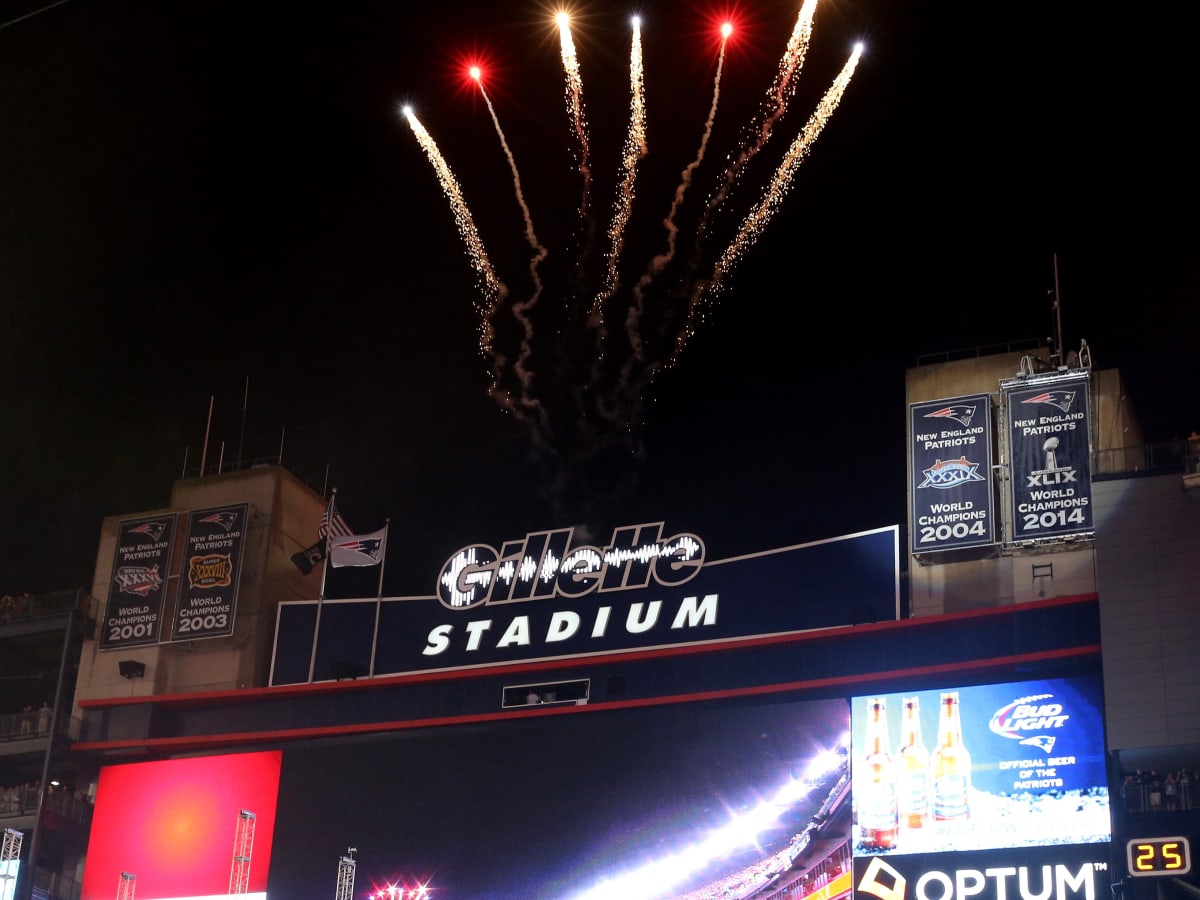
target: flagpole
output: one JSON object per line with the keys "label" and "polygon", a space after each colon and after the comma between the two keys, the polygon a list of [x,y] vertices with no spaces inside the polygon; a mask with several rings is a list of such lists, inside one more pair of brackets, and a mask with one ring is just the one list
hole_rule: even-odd
{"label": "flagpole", "polygon": [[314,679],[315,667],[327,571],[329,565],[328,554],[329,532],[331,526],[337,491],[336,486],[331,493],[329,504],[327,508],[325,534],[321,537],[323,548],[322,571],[320,587],[319,591],[308,675],[308,683],[312,683]]}
{"label": "flagpole", "polygon": [[375,671],[376,655],[379,632],[384,571],[386,566],[386,554],[390,523],[390,518],[386,518],[385,523],[383,547],[380,554],[380,570],[378,582],[376,611],[368,677],[374,677]]}

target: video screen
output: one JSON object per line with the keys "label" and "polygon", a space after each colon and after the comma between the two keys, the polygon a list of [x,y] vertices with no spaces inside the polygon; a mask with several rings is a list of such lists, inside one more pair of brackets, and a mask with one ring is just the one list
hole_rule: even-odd
{"label": "video screen", "polygon": [[80,900],[110,900],[117,896],[136,896],[137,900],[198,900],[237,893],[251,900],[265,900],[276,821],[276,811],[282,753],[271,751],[106,766],[100,774]]}
{"label": "video screen", "polygon": [[20,861],[16,859],[0,860],[0,900],[12,900],[15,896],[16,885],[19,874]]}
{"label": "video screen", "polygon": [[1105,763],[1102,686],[1099,678],[1074,677],[863,696],[852,698],[853,753],[854,856],[913,854],[1107,842],[1112,834]]}
{"label": "video screen", "polygon": [[845,699],[805,701],[772,698],[621,708],[573,707],[550,714],[516,714],[498,721],[412,729],[388,735],[285,749],[269,893],[290,900],[323,900],[334,895],[339,858],[354,848],[356,898],[420,897],[479,900],[710,898],[748,897],[775,884],[799,882],[813,852],[829,856],[828,839],[844,853],[843,878],[849,885],[849,706]]}

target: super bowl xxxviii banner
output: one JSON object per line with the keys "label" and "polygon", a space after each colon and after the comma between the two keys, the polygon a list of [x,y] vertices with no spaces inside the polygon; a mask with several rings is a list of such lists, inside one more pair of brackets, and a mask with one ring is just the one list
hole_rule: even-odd
{"label": "super bowl xxxviii banner", "polygon": [[1073,377],[1038,381],[1037,385],[1008,388],[1005,393],[1010,433],[1012,524],[1012,540],[1024,540],[1085,532],[1093,530],[1090,469],[1089,384],[1087,377]]}
{"label": "super bowl xxxviii banner", "polygon": [[172,640],[177,641],[232,635],[245,541],[248,503],[234,505],[193,511],[189,514]]}
{"label": "super bowl xxxviii banner", "polygon": [[106,607],[99,643],[101,651],[157,643],[160,638],[172,543],[177,516],[173,513],[119,521]]}
{"label": "super bowl xxxviii banner", "polygon": [[[817,542],[724,559],[709,559],[701,535],[669,532],[658,522],[617,527],[604,546],[574,542],[574,528],[530,533],[499,545],[473,544],[454,553],[429,576],[434,596],[373,599],[324,601],[315,664],[315,680],[336,677],[337,670],[366,675],[376,632],[375,676],[727,641],[896,619],[899,613],[898,530],[895,526]],[[289,603],[279,605],[272,684],[307,681],[314,638],[315,609],[313,604]]]}
{"label": "super bowl xxxviii banner", "polygon": [[995,542],[992,455],[991,401],[988,393],[910,405],[909,428],[910,442],[911,550],[916,553],[989,545]]}

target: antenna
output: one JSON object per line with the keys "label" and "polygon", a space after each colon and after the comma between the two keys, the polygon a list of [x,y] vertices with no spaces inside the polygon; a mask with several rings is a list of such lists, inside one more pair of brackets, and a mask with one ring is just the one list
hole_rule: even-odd
{"label": "antenna", "polygon": [[245,428],[248,404],[249,379],[248,375],[245,380],[245,384],[241,424],[241,429],[239,437],[239,441],[237,459],[237,468],[240,472],[242,465],[242,455],[244,440]]}
{"label": "antenna", "polygon": [[1057,253],[1052,254],[1053,264],[1054,281],[1053,296],[1053,304],[1056,320],[1056,344],[1053,356],[1058,360],[1060,364],[1064,361],[1064,349],[1062,329],[1061,309],[1057,257]]}
{"label": "antenna", "polygon": [[200,476],[203,477],[204,473],[211,425],[214,401],[214,395],[210,395],[210,402],[207,421],[206,424],[204,441],[200,466]]}

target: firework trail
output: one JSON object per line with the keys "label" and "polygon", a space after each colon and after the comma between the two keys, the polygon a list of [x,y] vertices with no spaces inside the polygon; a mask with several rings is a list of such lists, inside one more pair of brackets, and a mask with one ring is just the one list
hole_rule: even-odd
{"label": "firework trail", "polygon": [[[481,72],[478,67],[472,67],[470,74],[477,84],[491,116],[498,138],[511,170],[515,194],[523,216],[526,240],[534,252],[529,264],[529,271],[534,288],[529,300],[513,303],[512,312],[522,329],[523,337],[517,358],[514,364],[514,371],[521,385],[520,403],[524,406],[538,409],[539,405],[531,396],[532,375],[527,366],[532,352],[533,326],[528,314],[536,305],[543,289],[538,267],[548,254],[548,250],[539,240],[535,231],[530,210],[524,195],[516,162],[508,143],[491,100],[481,82]],[[497,355],[494,360],[493,383],[498,384],[502,376],[503,357]]]}
{"label": "firework trail", "polygon": [[725,172],[721,186],[710,200],[697,230],[702,234],[707,228],[709,218],[719,209],[745,166],[768,142],[774,126],[786,112],[788,103],[795,92],[796,79],[803,66],[812,35],[817,0],[804,0],[792,33],[779,65],[779,69],[763,108],[761,121],[735,160]]}
{"label": "firework trail", "polygon": [[631,108],[628,132],[624,143],[621,169],[622,175],[615,202],[613,218],[608,231],[609,249],[603,289],[594,302],[591,315],[602,324],[601,305],[616,291],[618,283],[617,267],[626,228],[631,214],[638,163],[648,152],[645,127],[646,120],[640,20],[634,16],[630,61]]}
{"label": "firework trail", "polygon": [[560,11],[555,19],[559,27],[561,55],[565,78],[566,98],[576,136],[579,157],[578,167],[583,180],[580,214],[586,218],[589,212],[591,175],[589,146],[584,112],[582,81],[575,46],[571,35],[569,14]]}
{"label": "firework trail", "polygon": [[703,295],[720,290],[723,282],[737,263],[755,243],[776,213],[790,186],[797,169],[807,156],[813,144],[840,103],[861,56],[862,44],[856,46],[839,74],[824,95],[801,132],[794,140],[761,199],[745,217],[735,237],[719,258],[709,281],[700,283],[694,288],[687,323],[678,336],[676,347],[667,366],[672,365],[689,337],[694,333],[697,310]]}
{"label": "firework trail", "polygon": [[682,170],[680,183],[676,188],[672,204],[662,223],[667,232],[667,250],[652,259],[646,272],[634,287],[633,292],[635,302],[627,318],[626,327],[631,344],[636,351],[640,351],[641,341],[637,331],[644,305],[644,292],[651,282],[673,260],[679,230],[676,221],[677,213],[692,182],[693,174],[703,161],[714,123],[720,96],[720,87],[727,40],[732,31],[732,26],[727,23],[722,27],[722,39],[714,79],[712,99],[696,157]]}
{"label": "firework trail", "polygon": [[405,107],[402,111],[434,170],[443,192],[450,204],[455,223],[469,255],[472,266],[481,282],[481,303],[476,304],[482,315],[480,330],[480,347],[486,356],[493,355],[492,344],[493,335],[492,317],[497,307],[508,295],[508,289],[498,278],[489,259],[457,180],[435,142],[410,108]]}

